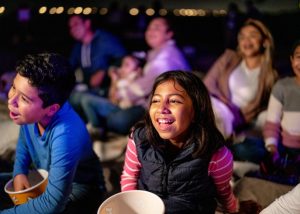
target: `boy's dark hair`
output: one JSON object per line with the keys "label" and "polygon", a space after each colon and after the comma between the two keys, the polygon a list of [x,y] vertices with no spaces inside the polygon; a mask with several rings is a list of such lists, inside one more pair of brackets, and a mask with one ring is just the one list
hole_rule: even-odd
{"label": "boy's dark hair", "polygon": [[56,103],[61,106],[65,103],[69,96],[75,84],[75,75],[72,71],[68,62],[65,58],[58,54],[52,53],[39,53],[41,54],[29,55],[25,56],[25,58],[17,63],[16,68],[16,72],[23,77],[28,78],[29,84],[34,87],[38,89],[39,96],[43,102],[43,108],[44,108]]}
{"label": "boy's dark hair", "polygon": [[298,40],[294,42],[291,49],[290,54],[290,56],[293,56],[295,51],[298,46],[300,46],[300,40]]}
{"label": "boy's dark hair", "polygon": [[[150,109],[151,104],[151,100],[154,94],[157,87],[161,84],[165,82],[170,80],[179,84],[186,92],[190,97],[192,101],[195,114],[194,119],[192,123],[189,128],[190,136],[186,143],[188,145],[193,143],[197,144],[194,154],[195,157],[202,155],[210,158],[215,151],[223,145],[225,145],[225,141],[222,135],[217,128],[215,123],[215,119],[210,98],[209,93],[201,79],[191,72],[189,72],[174,70],[176,71],[171,71],[165,72],[158,76],[155,81],[150,95]],[[133,130],[141,127],[145,127],[146,131],[146,141],[155,146],[155,147],[159,147],[162,141],[158,133],[155,129],[151,121],[149,113],[145,115],[144,119],[141,123],[137,123]]]}

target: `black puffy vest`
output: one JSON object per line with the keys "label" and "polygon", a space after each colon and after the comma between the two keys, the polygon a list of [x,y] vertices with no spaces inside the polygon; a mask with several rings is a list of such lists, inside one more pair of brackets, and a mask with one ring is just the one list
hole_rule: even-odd
{"label": "black puffy vest", "polygon": [[215,186],[212,180],[208,175],[208,168],[209,160],[204,160],[200,158],[193,158],[192,153],[195,145],[191,145],[184,149],[171,161],[167,165],[164,155],[164,151],[155,148],[145,141],[143,144],[145,133],[142,131],[136,130],[134,134],[134,139],[137,149],[138,158],[142,166],[139,179],[138,180],[138,189],[145,190],[152,192],[159,196],[163,200],[166,207],[166,214],[183,214],[187,213],[192,214],[214,214],[216,207],[216,191]]}

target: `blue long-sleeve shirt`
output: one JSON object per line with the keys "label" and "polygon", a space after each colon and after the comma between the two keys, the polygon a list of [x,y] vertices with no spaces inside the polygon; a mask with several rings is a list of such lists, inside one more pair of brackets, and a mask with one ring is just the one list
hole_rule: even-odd
{"label": "blue long-sleeve shirt", "polygon": [[[99,29],[95,31],[93,39],[89,45],[85,45],[87,46],[84,52],[83,49],[84,45],[78,41],[74,46],[70,56],[70,63],[74,70],[79,67],[83,70],[83,82],[89,85],[90,77],[97,71],[105,71],[112,65],[121,60],[124,55],[125,55],[126,51],[119,39],[115,36],[110,33]],[[106,75],[105,82],[100,87],[106,87],[108,83],[108,78]]]}
{"label": "blue long-sleeve shirt", "polygon": [[69,104],[65,103],[55,116],[44,132],[42,136],[39,134],[37,124],[30,124],[21,126],[19,138],[16,151],[16,159],[15,161],[13,175],[24,174],[28,174],[28,168],[32,165],[36,168],[46,169],[49,173],[48,184],[46,190],[41,196],[29,201],[26,203],[7,210],[0,211],[1,214],[11,214],[58,213],[64,210],[68,197],[72,190],[72,182],[97,186],[104,189],[104,184],[102,170],[99,160],[93,150],[89,135],[85,127],[85,125]]}

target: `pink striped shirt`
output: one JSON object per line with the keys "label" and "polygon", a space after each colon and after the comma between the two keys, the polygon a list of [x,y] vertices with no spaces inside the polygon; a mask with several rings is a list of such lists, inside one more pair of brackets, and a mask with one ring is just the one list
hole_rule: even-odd
{"label": "pink striped shirt", "polygon": [[[238,200],[234,195],[231,187],[230,182],[233,170],[233,158],[231,153],[225,146],[221,148],[213,155],[208,168],[208,175],[211,176],[216,186],[219,201],[224,207],[228,212],[236,212],[238,208]],[[138,159],[137,154],[135,143],[132,139],[129,138],[125,157],[125,161],[121,178],[121,191],[133,190],[137,189],[137,182],[139,175],[141,164]]]}

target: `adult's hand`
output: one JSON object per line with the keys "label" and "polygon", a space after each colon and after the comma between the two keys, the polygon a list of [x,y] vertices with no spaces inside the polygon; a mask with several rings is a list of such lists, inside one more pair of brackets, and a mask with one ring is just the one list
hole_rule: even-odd
{"label": "adult's hand", "polygon": [[103,71],[97,71],[96,73],[92,75],[90,81],[90,85],[92,88],[96,88],[100,86],[102,83],[104,78],[105,72]]}

